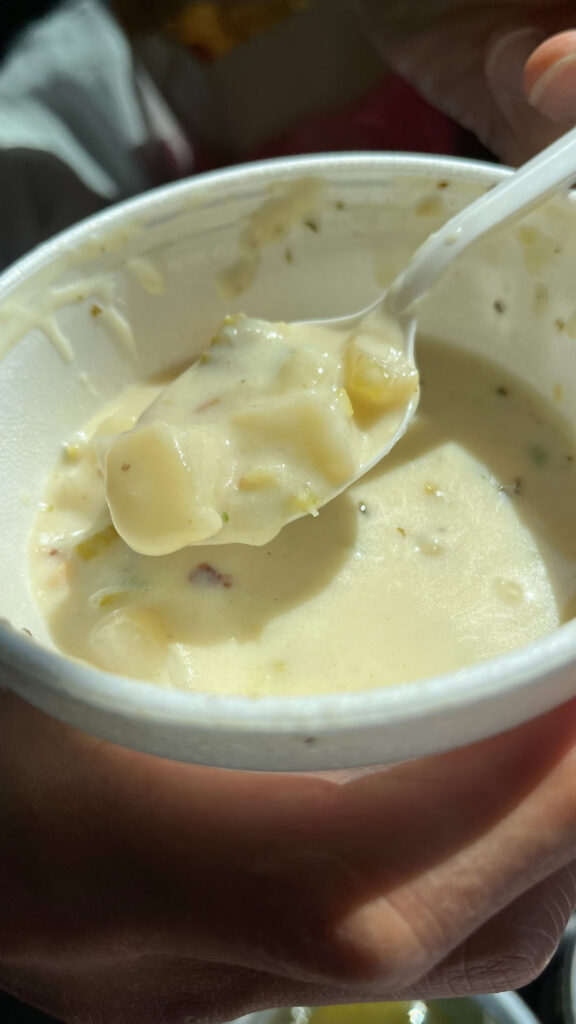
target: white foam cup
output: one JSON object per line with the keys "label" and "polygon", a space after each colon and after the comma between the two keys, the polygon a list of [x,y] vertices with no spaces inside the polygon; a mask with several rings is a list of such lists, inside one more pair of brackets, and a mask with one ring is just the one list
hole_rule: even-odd
{"label": "white foam cup", "polygon": [[[0,280],[0,567],[0,683],[45,711],[85,731],[141,751],[196,763],[257,770],[317,770],[394,762],[473,742],[537,716],[576,694],[576,623],[571,621],[527,647],[449,674],[394,687],[318,696],[250,698],[212,695],[209,677],[196,693],[115,676],[60,654],[53,647],[31,590],[27,565],[27,544],[34,512],[62,445],[101,405],[128,384],[191,358],[203,348],[224,314],[238,309],[273,321],[342,315],[370,302],[432,229],[508,172],[488,164],[437,158],[371,154],[308,157],[258,163],[207,175],[147,194],[83,223],[42,246],[5,273]],[[562,412],[576,433],[576,206],[564,197],[531,214],[522,225],[487,239],[448,273],[419,311],[422,330],[496,361],[550,400],[555,383],[562,382]],[[303,201],[290,212],[283,199],[301,179],[314,179]],[[269,201],[277,202],[276,217],[261,223],[251,215]]]}

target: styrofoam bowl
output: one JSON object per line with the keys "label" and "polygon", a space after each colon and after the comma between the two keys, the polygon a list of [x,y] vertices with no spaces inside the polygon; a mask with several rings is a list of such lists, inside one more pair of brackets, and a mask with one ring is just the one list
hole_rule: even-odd
{"label": "styrofoam bowl", "polygon": [[[342,314],[367,304],[432,229],[508,172],[493,165],[447,159],[398,155],[352,154],[261,162],[203,176],[141,196],[77,226],[31,253],[0,278],[0,460],[3,495],[0,511],[0,546],[3,582],[0,603],[0,683],[51,714],[86,731],[137,750],[196,763],[257,770],[317,770],[392,762],[470,743],[523,722],[563,702],[576,692],[576,624],[572,621],[529,646],[460,671],[396,687],[321,696],[259,699],[212,695],[208,678],[203,692],[189,692],[118,677],[55,652],[29,586],[26,544],[34,511],[62,443],[120,388],[200,352],[223,315],[235,308],[270,319],[302,319]],[[576,376],[571,325],[576,325],[573,268],[576,264],[576,209],[565,197],[530,215],[522,242],[515,228],[486,241],[450,271],[421,309],[420,320],[425,331],[496,360],[550,399],[555,381],[563,381],[565,414],[576,431]],[[294,223],[287,237],[261,245],[255,282],[234,300],[223,298],[218,281],[239,254],[245,219],[277,190],[303,178],[317,178],[321,192],[317,224]],[[297,249],[298,259],[287,263],[287,244]],[[495,315],[495,303],[506,305],[506,315]]]}

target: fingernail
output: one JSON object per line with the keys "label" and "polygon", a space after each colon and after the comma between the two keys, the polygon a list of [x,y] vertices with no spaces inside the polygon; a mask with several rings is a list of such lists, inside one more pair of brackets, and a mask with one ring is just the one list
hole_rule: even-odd
{"label": "fingernail", "polygon": [[560,58],[541,75],[533,86],[528,95],[529,104],[550,120],[557,122],[576,122],[576,50]]}
{"label": "fingernail", "polygon": [[542,42],[546,38],[544,33],[532,27],[524,27],[507,33],[497,38],[488,50],[485,65],[486,78],[493,93],[505,94],[509,98],[525,101],[525,95],[523,81],[524,67],[529,57]]}

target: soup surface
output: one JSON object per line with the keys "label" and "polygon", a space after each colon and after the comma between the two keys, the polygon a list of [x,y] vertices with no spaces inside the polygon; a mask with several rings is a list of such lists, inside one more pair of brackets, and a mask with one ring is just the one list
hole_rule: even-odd
{"label": "soup surface", "polygon": [[238,543],[187,547],[166,555],[137,554],[120,538],[112,523],[93,437],[127,431],[161,391],[161,384],[142,384],[123,394],[64,448],[34,522],[30,553],[32,584],[56,646],[64,652],[116,673],[183,688],[255,696],[323,693],[397,684],[456,669],[529,643],[574,614],[576,594],[576,539],[572,511],[576,506],[576,445],[554,408],[492,365],[433,340],[422,340],[418,349],[422,394],[418,415],[406,435],[376,469],[314,515],[290,523],[270,542],[259,547]]}
{"label": "soup surface", "polygon": [[305,514],[317,515],[318,509],[358,477],[393,440],[419,390],[417,369],[404,355],[401,325],[379,310],[353,332],[308,324],[273,324],[237,315],[226,318],[199,359],[160,393],[130,431],[102,438],[97,444],[112,521],[117,531],[133,550],[150,556],[169,554],[192,544],[270,543],[287,523]]}

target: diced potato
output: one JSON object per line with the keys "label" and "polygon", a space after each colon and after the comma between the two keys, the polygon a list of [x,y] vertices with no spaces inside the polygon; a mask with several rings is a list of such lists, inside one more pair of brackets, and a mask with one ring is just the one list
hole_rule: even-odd
{"label": "diced potato", "polygon": [[345,380],[346,388],[353,405],[357,404],[380,408],[384,410],[406,401],[416,392],[418,385],[418,378],[416,370],[405,358],[401,351],[393,347],[385,347],[381,358],[362,349],[356,339],[352,339],[346,348],[345,365]]}
{"label": "diced potato", "polygon": [[340,388],[336,393],[334,403],[337,408],[346,418],[351,419],[355,413],[349,396],[347,392],[344,388]]}
{"label": "diced potato", "polygon": [[91,630],[90,645],[95,663],[107,671],[120,673],[137,678],[152,678],[161,672],[168,654],[168,640],[162,628],[158,614],[151,608],[134,607],[115,610]]}
{"label": "diced potato", "polygon": [[311,471],[321,473],[332,484],[341,484],[353,475],[354,463],[351,438],[348,425],[336,409],[314,395],[303,392],[283,397],[271,405],[265,404],[244,409],[234,415],[233,423],[241,439],[243,450],[258,450],[264,437],[273,450],[291,465],[295,483],[299,477],[308,480]]}
{"label": "diced potato", "polygon": [[214,507],[204,502],[198,490],[196,475],[184,457],[176,434],[159,420],[128,434],[121,435],[108,449],[105,460],[107,495],[113,520],[121,536],[136,551],[148,555],[165,554],[192,543],[208,539],[221,529],[222,518]]}
{"label": "diced potato", "polygon": [[277,376],[279,390],[283,392],[289,392],[295,389],[315,389],[322,383],[326,388],[331,383],[336,382],[337,366],[331,357],[310,347],[306,346],[292,350],[279,369]]}

